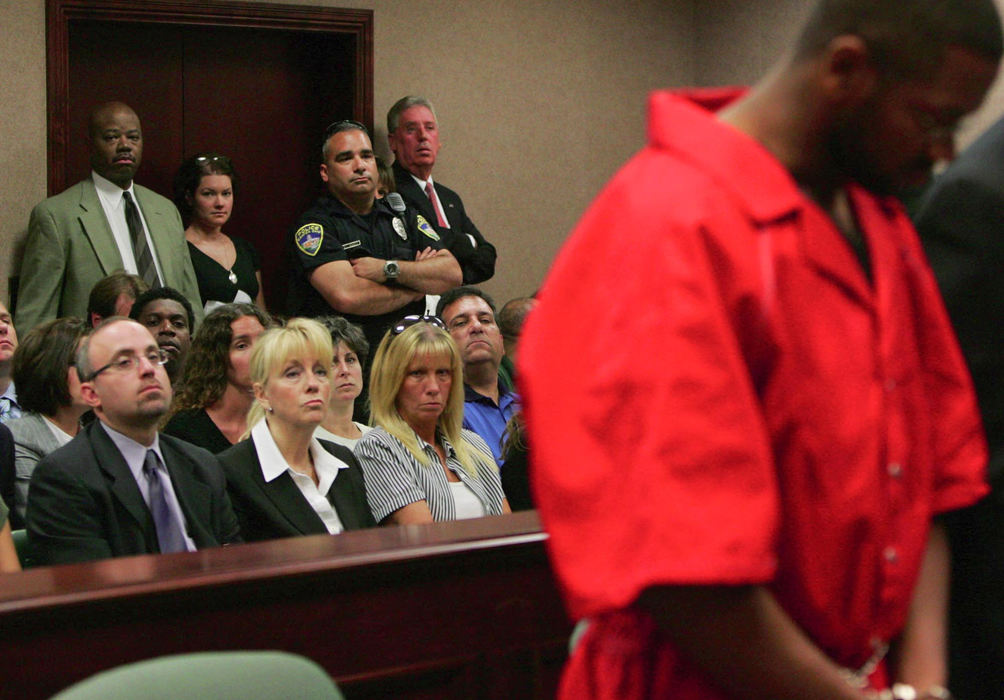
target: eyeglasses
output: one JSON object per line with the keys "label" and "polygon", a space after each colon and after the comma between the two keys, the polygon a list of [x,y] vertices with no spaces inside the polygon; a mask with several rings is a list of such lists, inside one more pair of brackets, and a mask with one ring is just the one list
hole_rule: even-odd
{"label": "eyeglasses", "polygon": [[341,120],[329,124],[325,131],[324,138],[325,142],[334,134],[342,131],[353,130],[359,130],[368,135],[368,130],[362,123],[352,120]]}
{"label": "eyeglasses", "polygon": [[88,376],[87,381],[92,381],[100,374],[110,369],[118,373],[123,373],[137,369],[140,365],[141,359],[146,359],[152,366],[164,366],[168,361],[168,357],[165,351],[161,350],[155,350],[142,355],[131,355],[123,356],[95,370]]}
{"label": "eyeglasses", "polygon": [[441,319],[433,315],[409,315],[401,319],[392,329],[392,336],[400,335],[406,329],[419,323],[426,323],[434,326],[446,331],[448,330],[446,326]]}

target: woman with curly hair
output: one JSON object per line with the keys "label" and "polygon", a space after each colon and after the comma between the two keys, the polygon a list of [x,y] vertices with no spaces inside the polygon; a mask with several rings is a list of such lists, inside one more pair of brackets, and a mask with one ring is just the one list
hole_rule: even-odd
{"label": "woman with curly hair", "polygon": [[206,317],[195,336],[185,365],[181,391],[175,398],[170,417],[164,428],[164,432],[216,453],[222,452],[238,442],[247,429],[246,417],[254,399],[252,384],[249,375],[249,359],[256,340],[273,323],[268,314],[253,304],[233,303],[218,307]]}

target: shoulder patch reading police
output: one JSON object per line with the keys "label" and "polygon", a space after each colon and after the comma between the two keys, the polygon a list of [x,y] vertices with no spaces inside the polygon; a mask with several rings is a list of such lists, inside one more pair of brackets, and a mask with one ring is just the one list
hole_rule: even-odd
{"label": "shoulder patch reading police", "polygon": [[427,237],[435,241],[439,241],[440,237],[423,216],[419,214],[417,217],[417,228]]}
{"label": "shoulder patch reading police", "polygon": [[299,228],[294,234],[297,246],[302,252],[310,256],[315,256],[320,249],[323,240],[324,230],[322,225],[317,223],[309,223]]}

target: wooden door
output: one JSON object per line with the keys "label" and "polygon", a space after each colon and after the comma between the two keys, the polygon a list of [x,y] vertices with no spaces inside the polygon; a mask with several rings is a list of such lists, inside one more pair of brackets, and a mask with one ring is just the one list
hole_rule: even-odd
{"label": "wooden door", "polygon": [[[88,176],[87,116],[93,106],[109,100],[125,101],[139,114],[144,132],[144,156],[136,181],[170,198],[174,173],[184,158],[198,151],[214,150],[232,157],[239,177],[232,218],[224,232],[251,240],[261,254],[267,303],[272,310],[283,310],[287,285],[286,236],[298,213],[321,191],[318,170],[323,126],[336,119],[353,118],[372,126],[372,12],[235,3],[132,3],[118,1],[50,0],[50,121],[50,194]],[[65,82],[53,93],[52,65],[65,59]],[[63,32],[52,32],[55,14]]]}

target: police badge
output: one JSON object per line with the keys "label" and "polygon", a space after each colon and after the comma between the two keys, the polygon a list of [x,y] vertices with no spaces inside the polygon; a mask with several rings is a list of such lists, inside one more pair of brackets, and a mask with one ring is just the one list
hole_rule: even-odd
{"label": "police badge", "polygon": [[403,221],[399,217],[394,217],[392,221],[394,230],[402,240],[407,240],[407,233],[405,225]]}

